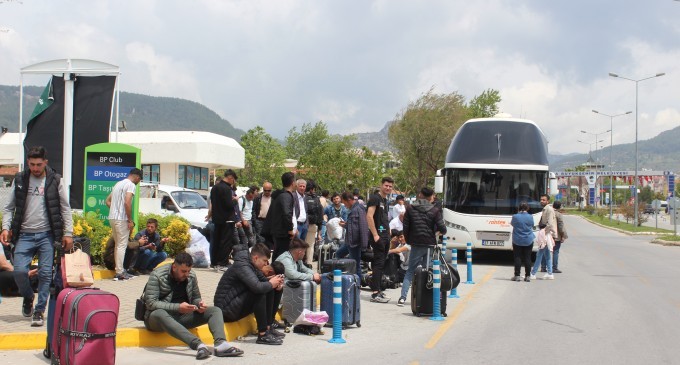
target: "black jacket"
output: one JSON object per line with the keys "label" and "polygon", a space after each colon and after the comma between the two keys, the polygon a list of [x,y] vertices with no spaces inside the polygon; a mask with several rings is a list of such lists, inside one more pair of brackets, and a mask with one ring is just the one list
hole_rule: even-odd
{"label": "black jacket", "polygon": [[288,237],[288,232],[293,230],[293,223],[294,199],[292,193],[282,189],[281,190],[277,190],[272,193],[272,201],[262,228],[262,235],[265,236],[284,238]]}
{"label": "black jacket", "polygon": [[225,322],[233,322],[241,319],[242,309],[247,298],[250,293],[257,294],[265,294],[274,289],[262,272],[253,265],[248,250],[239,245],[234,255],[234,264],[224,273],[217,286],[214,301],[215,306],[222,310],[223,316]]}
{"label": "black jacket", "polygon": [[210,193],[210,198],[212,213],[212,220],[214,224],[226,224],[227,221],[234,221],[236,217],[235,205],[232,198],[233,192],[231,186],[224,181],[221,181],[214,185]]}
{"label": "black jacket", "polygon": [[262,196],[263,196],[263,193],[259,193],[253,200],[252,214],[252,218],[253,220],[257,219],[260,213]]}
{"label": "black jacket", "polygon": [[[47,215],[55,242],[60,242],[64,232],[64,224],[61,213],[61,205],[58,188],[62,177],[49,167],[46,169],[45,192],[44,191],[45,205],[47,211]],[[30,171],[26,170],[16,174],[14,182],[15,205],[15,209],[11,223],[12,241],[16,243],[19,237],[27,201],[27,197],[29,185]]]}
{"label": "black jacket", "polygon": [[422,246],[435,246],[437,243],[435,232],[438,231],[443,234],[447,231],[442,217],[441,210],[425,199],[418,199],[416,202],[406,207],[403,224],[404,234],[406,238],[406,242],[411,245]]}

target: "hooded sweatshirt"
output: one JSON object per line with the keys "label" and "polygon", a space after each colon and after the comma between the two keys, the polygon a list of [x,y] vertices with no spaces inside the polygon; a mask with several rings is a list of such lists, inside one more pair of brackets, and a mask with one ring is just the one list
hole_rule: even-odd
{"label": "hooded sweatshirt", "polygon": [[441,210],[425,199],[419,199],[412,204],[407,206],[403,221],[404,233],[407,243],[416,246],[435,246],[437,243],[435,232],[439,232],[444,235],[447,231],[442,217]]}

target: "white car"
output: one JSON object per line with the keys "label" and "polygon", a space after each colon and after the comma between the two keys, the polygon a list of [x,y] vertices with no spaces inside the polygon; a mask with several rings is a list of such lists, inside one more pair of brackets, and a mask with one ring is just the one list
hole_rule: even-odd
{"label": "white car", "polygon": [[163,215],[172,214],[176,214],[188,220],[191,225],[197,227],[204,228],[206,224],[205,218],[208,212],[208,203],[198,192],[190,189],[167,185],[156,184],[140,183],[140,188],[139,211],[145,213],[154,213]]}

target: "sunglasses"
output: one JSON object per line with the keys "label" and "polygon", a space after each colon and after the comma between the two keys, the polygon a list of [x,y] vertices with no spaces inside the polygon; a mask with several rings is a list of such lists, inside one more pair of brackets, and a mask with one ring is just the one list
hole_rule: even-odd
{"label": "sunglasses", "polygon": [[267,189],[263,190],[263,192],[271,192],[272,190],[271,189],[267,190],[265,190]]}

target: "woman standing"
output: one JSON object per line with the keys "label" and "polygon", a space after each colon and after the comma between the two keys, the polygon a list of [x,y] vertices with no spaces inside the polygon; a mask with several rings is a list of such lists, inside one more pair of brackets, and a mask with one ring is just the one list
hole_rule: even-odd
{"label": "woman standing", "polygon": [[511,224],[513,228],[512,236],[514,260],[514,272],[513,281],[521,281],[520,273],[522,264],[525,268],[525,274],[524,281],[530,282],[531,258],[531,254],[533,246],[533,242],[535,237],[533,231],[534,219],[528,212],[529,208],[527,202],[522,202],[519,207],[519,212],[512,216]]}

